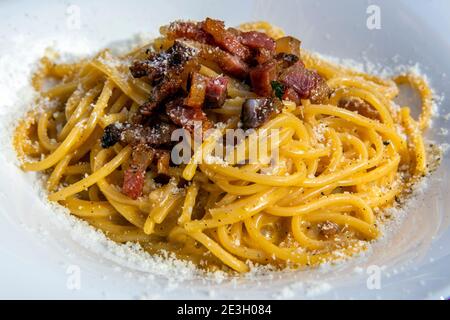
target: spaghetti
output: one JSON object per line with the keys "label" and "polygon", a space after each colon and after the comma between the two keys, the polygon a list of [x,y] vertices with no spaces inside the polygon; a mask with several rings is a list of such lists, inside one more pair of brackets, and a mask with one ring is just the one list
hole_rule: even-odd
{"label": "spaghetti", "polygon": [[[129,70],[132,61],[144,61],[150,47],[154,54],[168,51],[175,42],[170,37],[173,26],[162,30],[164,35],[148,45],[116,58],[107,49],[94,57],[71,64],[57,64],[44,57],[41,70],[33,77],[33,84],[40,95],[40,100],[52,100],[52,106],[44,110],[30,112],[17,126],[14,142],[19,157],[41,158],[37,161],[23,163],[22,170],[46,172],[49,200],[58,202],[76,216],[87,221],[116,242],[139,242],[145,250],[154,253],[166,250],[206,268],[229,268],[238,272],[247,272],[251,264],[271,264],[275,266],[312,266],[358,253],[380,235],[379,224],[383,222],[382,209],[388,208],[428,171],[423,136],[431,116],[432,94],[425,81],[416,75],[404,74],[389,80],[351,70],[325,61],[303,50],[301,55],[305,70],[315,70],[330,90],[324,99],[287,96],[286,82],[271,82],[274,93],[283,85],[284,95],[280,98],[281,107],[255,128],[254,132],[232,148],[243,148],[244,152],[235,157],[225,157],[218,162],[213,145],[229,129],[235,129],[242,125],[243,110],[248,100],[260,96],[261,88],[256,90],[221,60],[201,57],[198,79],[218,78],[223,72],[228,75],[226,98],[219,108],[203,109],[205,115],[215,126],[214,134],[205,137],[187,164],[169,165],[163,153],[159,155],[158,165],[147,165],[142,174],[143,186],[138,197],[124,191],[124,180],[136,154],[133,144],[118,143],[102,148],[102,138],[106,129],[113,124],[129,122],[145,114],[142,108],[154,92],[155,83],[144,78],[133,77]],[[276,150],[278,157],[276,163],[252,163],[248,161],[250,146],[273,128],[280,132],[276,146],[268,152],[269,158]],[[422,111],[418,121],[413,119],[407,106],[396,110],[393,100],[399,93],[398,85],[405,83],[416,89],[422,98]],[[265,34],[279,46],[285,46],[286,37],[280,30],[266,23],[241,25],[240,30],[230,29],[231,34],[258,31],[255,37]],[[202,32],[186,38],[199,41],[217,36],[203,24]],[[59,83],[45,91],[43,85],[47,79],[56,79]],[[228,55],[239,56],[223,42],[220,46]],[[244,41],[244,52],[255,53],[250,43]],[[188,103],[195,103],[197,96],[189,93]]]}

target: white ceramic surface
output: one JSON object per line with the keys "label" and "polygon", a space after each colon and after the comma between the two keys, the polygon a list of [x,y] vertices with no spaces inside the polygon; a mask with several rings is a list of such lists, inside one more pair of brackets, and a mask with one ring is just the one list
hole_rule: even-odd
{"label": "white ceramic surface", "polygon": [[[233,282],[225,281],[220,284],[195,280],[174,284],[160,276],[150,277],[144,272],[121,266],[119,263],[85,248],[72,238],[68,230],[53,222],[55,214],[49,213],[42,200],[30,186],[31,177],[23,173],[13,164],[9,146],[1,139],[0,194],[0,298],[116,298],[120,299],[137,298],[278,298],[431,298],[450,297],[450,232],[448,228],[450,199],[448,195],[450,162],[447,155],[429,183],[425,193],[417,196],[405,219],[390,239],[377,243],[368,257],[328,270],[281,273],[272,278],[244,279]],[[444,0],[382,1],[344,0],[273,1],[269,0],[249,1],[236,0],[220,1],[193,0],[187,1],[137,1],[0,1],[0,72],[16,72],[11,81],[0,81],[0,123],[5,121],[21,94],[20,90],[29,76],[31,62],[25,50],[43,51],[50,44],[70,54],[85,54],[126,39],[138,33],[156,33],[160,25],[179,18],[201,19],[208,16],[224,19],[231,26],[245,21],[266,20],[282,27],[289,33],[302,39],[303,47],[340,58],[349,58],[362,62],[366,60],[391,67],[400,64],[420,63],[423,72],[427,74],[436,92],[445,99],[440,104],[439,114],[449,114],[450,80],[450,3]],[[367,279],[366,268],[371,265],[385,266],[381,273],[381,289],[371,291],[366,284]],[[381,30],[369,30],[366,26],[367,8],[372,2],[381,8]],[[450,128],[450,123],[442,117],[434,120],[434,126],[428,133],[429,138],[441,143],[449,139],[440,133],[439,127]],[[72,265],[79,266],[81,271],[81,290],[69,290],[67,268]],[[67,21],[72,4],[80,9],[81,26],[77,29]],[[12,62],[21,59],[24,64],[11,66]]]}

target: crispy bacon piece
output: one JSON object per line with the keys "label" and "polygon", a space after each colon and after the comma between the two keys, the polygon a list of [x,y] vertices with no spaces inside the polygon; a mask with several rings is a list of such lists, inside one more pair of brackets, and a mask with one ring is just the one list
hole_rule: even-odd
{"label": "crispy bacon piece", "polygon": [[241,116],[241,121],[243,129],[257,128],[266,122],[271,116],[277,112],[278,106],[278,102],[271,98],[260,98],[258,99],[247,99],[244,103],[242,107]]}
{"label": "crispy bacon piece", "polygon": [[[291,66],[296,63],[302,63],[296,55],[280,53],[275,58],[270,60],[251,69],[250,74],[250,78],[253,90],[260,96],[270,97],[273,91],[272,82],[278,79],[279,74]],[[291,101],[298,101],[298,99],[294,99],[295,96],[299,96],[293,94],[292,90],[289,90],[288,95],[295,100]],[[280,95],[276,94],[275,95],[281,98],[283,94],[282,92]]]}
{"label": "crispy bacon piece", "polygon": [[142,194],[144,183],[145,172],[147,168],[151,163],[154,156],[154,149],[142,144],[134,147],[131,156],[129,168],[125,170],[122,191],[124,194],[133,199],[139,198]]}
{"label": "crispy bacon piece", "polygon": [[178,41],[175,41],[172,47],[171,47],[166,51],[157,53],[151,52],[147,59],[143,60],[134,61],[130,69],[130,71],[134,78],[139,78],[147,76],[153,84],[157,84],[170,72],[182,69],[187,62],[196,56],[197,53],[195,48],[189,47]]}
{"label": "crispy bacon piece", "polygon": [[130,68],[131,73],[134,78],[138,78],[147,77],[151,83],[155,85],[159,83],[163,79],[164,75],[169,69],[168,56],[166,53],[162,53],[158,54],[154,54],[147,60],[138,61],[134,61]]}
{"label": "crispy bacon piece", "polygon": [[259,48],[254,50],[255,60],[256,63],[259,64],[263,64],[273,59],[274,53],[274,52],[264,48]]}
{"label": "crispy bacon piece", "polygon": [[362,99],[355,97],[351,97],[353,98],[342,98],[338,103],[338,107],[344,108],[348,110],[356,112],[365,117],[377,120],[381,120],[378,111],[370,104]]}
{"label": "crispy bacon piece", "polygon": [[225,26],[223,21],[206,18],[202,25],[202,29],[213,37],[216,44],[223,49],[245,61],[246,61],[251,57],[251,53],[249,49],[244,45],[240,41],[239,37],[232,32],[225,29]]}
{"label": "crispy bacon piece", "polygon": [[266,34],[261,32],[255,31],[252,31],[248,32],[244,32],[240,33],[240,40],[242,44],[252,49],[258,49],[263,48],[270,51],[274,51],[276,47],[275,41],[270,37]]}
{"label": "crispy bacon piece", "polygon": [[315,71],[310,70],[306,69],[301,61],[299,61],[284,71],[280,76],[279,81],[287,87],[294,89],[301,99],[310,99],[314,103],[319,103],[327,99],[331,91],[322,77]]}
{"label": "crispy bacon piece", "polygon": [[300,97],[295,90],[291,88],[287,88],[284,93],[282,97],[283,100],[288,100],[296,103],[296,105],[300,105],[301,103],[301,99]]}
{"label": "crispy bacon piece", "polygon": [[202,130],[205,131],[212,127],[211,123],[206,116],[206,115],[201,109],[188,107],[183,105],[183,99],[176,99],[166,104],[166,113],[172,121],[175,124],[182,127],[190,132],[194,132],[195,129],[201,126]]}
{"label": "crispy bacon piece", "polygon": [[224,104],[227,96],[227,86],[229,81],[227,77],[223,76],[219,76],[209,80],[206,89],[205,99],[204,104],[204,108],[210,109],[219,108]]}
{"label": "crispy bacon piece", "polygon": [[128,168],[124,173],[124,180],[122,189],[122,193],[133,199],[139,198],[142,194],[143,189],[144,185],[144,181],[145,171],[136,169]]}
{"label": "crispy bacon piece", "polygon": [[172,132],[177,128],[172,124],[162,121],[154,122],[146,125],[125,123],[126,124],[116,123],[109,125],[104,129],[104,133],[101,139],[101,144],[104,149],[112,146],[118,142],[122,142],[134,146],[142,145],[155,146],[166,145],[171,143],[171,138]]}
{"label": "crispy bacon piece", "polygon": [[149,116],[153,111],[156,108],[163,102],[170,97],[175,95],[186,86],[187,80],[190,73],[193,72],[198,71],[200,67],[196,60],[192,60],[185,64],[184,68],[171,71],[165,76],[163,81],[152,89],[151,96],[147,102],[141,106],[139,110],[141,115]]}
{"label": "crispy bacon piece", "polygon": [[247,64],[237,57],[230,54],[215,47],[212,51],[208,50],[209,51],[202,51],[201,56],[216,62],[219,66],[224,72],[241,79],[243,79],[247,77],[249,70],[249,68]]}
{"label": "crispy bacon piece", "polygon": [[190,46],[199,50],[198,56],[203,59],[217,63],[220,68],[226,73],[232,76],[242,79],[246,78],[249,72],[249,68],[247,64],[242,60],[238,57],[231,54],[215,46],[196,42],[188,40],[179,40],[187,46]]}
{"label": "crispy bacon piece", "polygon": [[253,89],[259,96],[270,97],[272,94],[272,88],[271,83],[276,79],[277,75],[277,63],[272,60],[262,65],[259,65],[251,69],[250,73],[250,77],[251,83]]}
{"label": "crispy bacon piece", "polygon": [[204,102],[208,83],[208,78],[196,72],[192,74],[190,88],[188,97],[185,100],[185,105],[194,108],[201,108]]}
{"label": "crispy bacon piece", "polygon": [[151,114],[156,107],[162,102],[179,91],[187,81],[188,76],[190,73],[199,69],[199,65],[196,58],[198,53],[194,47],[188,46],[181,42],[175,41],[174,45],[165,52],[151,55],[145,62],[138,62],[134,64],[130,70],[136,75],[140,76],[146,72],[147,75],[154,85],[149,100],[139,108],[140,114],[147,116]]}
{"label": "crispy bacon piece", "polygon": [[173,77],[168,78],[163,81],[160,85],[153,87],[150,99],[140,107],[139,111],[141,115],[150,116],[153,110],[157,108],[159,104],[167,98],[177,93],[181,87],[183,83],[183,79],[178,75],[174,73]]}
{"label": "crispy bacon piece", "polygon": [[203,23],[199,22],[183,21],[176,21],[171,23],[168,27],[162,28],[161,33],[166,35],[170,39],[174,39],[185,38],[204,43],[211,43],[213,39],[212,36],[203,30]]}
{"label": "crispy bacon piece", "polygon": [[215,61],[224,72],[241,79],[243,79],[247,77],[249,70],[248,65],[238,57],[230,54],[217,48],[212,52],[201,52],[202,56],[211,58],[211,60]]}
{"label": "crispy bacon piece", "polygon": [[134,61],[133,63],[130,67],[130,71],[133,77],[136,78],[141,78],[148,75],[149,73],[149,66],[147,61],[145,59],[144,61],[138,60],[139,61]]}

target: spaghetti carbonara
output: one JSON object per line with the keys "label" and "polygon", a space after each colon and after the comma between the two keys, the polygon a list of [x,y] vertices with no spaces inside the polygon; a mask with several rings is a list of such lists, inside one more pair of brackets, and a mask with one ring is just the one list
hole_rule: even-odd
{"label": "spaghetti carbonara", "polygon": [[[15,148],[23,161],[23,171],[43,171],[47,177],[48,198],[68,208],[72,214],[87,221],[116,242],[138,242],[146,250],[155,254],[164,249],[207,269],[219,268],[244,272],[256,264],[290,267],[311,266],[353,255],[365,249],[369,242],[379,237],[384,209],[392,207],[397,197],[402,197],[418,179],[427,173],[427,162],[423,139],[431,114],[432,94],[425,81],[416,75],[403,74],[391,79],[384,79],[329,63],[301,49],[299,41],[267,23],[245,24],[238,28],[226,28],[223,22],[209,18],[201,22],[176,22],[161,28],[162,36],[150,44],[118,57],[106,49],[94,57],[69,64],[53,62],[50,58],[42,58],[41,68],[33,77],[33,85],[48,108],[34,109],[18,124],[14,139]],[[422,101],[422,110],[418,120],[412,118],[409,107],[397,107],[392,100],[399,94],[399,84],[407,84],[419,91]]]}

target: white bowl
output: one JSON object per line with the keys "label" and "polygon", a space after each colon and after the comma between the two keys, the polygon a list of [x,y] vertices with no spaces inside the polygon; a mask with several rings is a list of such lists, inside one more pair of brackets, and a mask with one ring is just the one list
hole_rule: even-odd
{"label": "white bowl", "polygon": [[[448,175],[450,160],[445,156],[440,167],[427,182],[427,188],[415,195],[407,209],[405,218],[382,240],[373,245],[371,250],[362,257],[335,267],[251,277],[220,281],[193,279],[184,281],[169,279],[161,275],[168,272],[162,268],[150,273],[140,264],[127,262],[118,249],[107,250],[105,242],[93,247],[92,233],[60,212],[53,212],[36,190],[34,175],[21,172],[14,161],[7,128],[2,125],[0,182],[0,298],[236,298],[433,298],[450,297],[450,233],[448,229],[450,204]],[[179,18],[202,19],[207,16],[220,18],[232,26],[246,21],[267,20],[301,39],[305,48],[342,59],[349,58],[362,63],[373,62],[376,70],[381,66],[393,68],[397,65],[413,65],[417,62],[441,98],[438,113],[444,115],[450,112],[446,97],[450,96],[450,38],[450,4],[446,1],[378,1],[381,19],[380,29],[369,30],[366,23],[370,13],[366,1],[273,1],[269,0],[249,1],[236,0],[220,1],[112,1],[100,0],[64,2],[10,1],[0,3],[0,70],[4,75],[0,77],[0,123],[4,125],[13,117],[19,103],[27,99],[28,91],[24,90],[37,58],[49,45],[72,55],[91,53],[139,34],[156,35],[160,25]],[[436,118],[427,136],[438,143],[448,142],[443,129],[450,127],[449,122],[441,116]],[[380,276],[379,289],[373,280],[378,270]]]}

